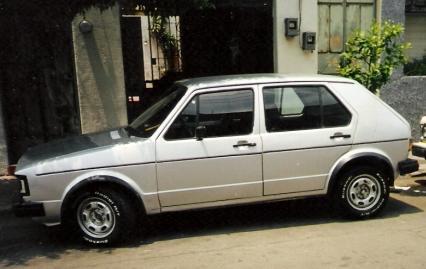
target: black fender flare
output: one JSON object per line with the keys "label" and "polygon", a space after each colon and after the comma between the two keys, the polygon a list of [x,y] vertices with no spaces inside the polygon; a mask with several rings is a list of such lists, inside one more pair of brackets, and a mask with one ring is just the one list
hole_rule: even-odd
{"label": "black fender flare", "polygon": [[328,180],[327,193],[330,194],[333,190],[339,178],[339,173],[343,171],[352,165],[370,165],[374,164],[375,165],[379,165],[384,171],[388,177],[390,185],[394,185],[393,184],[395,177],[393,166],[390,160],[385,156],[375,152],[361,152],[351,155],[347,156],[339,160],[337,164],[335,165],[333,170]]}
{"label": "black fender flare", "polygon": [[70,203],[72,203],[73,199],[77,197],[78,191],[84,188],[99,184],[105,185],[116,186],[129,193],[130,197],[138,202],[137,204],[142,211],[142,213],[145,213],[145,206],[142,198],[139,193],[135,190],[126,182],[115,177],[107,175],[95,175],[97,176],[92,176],[82,180],[73,186],[66,194],[62,202],[61,209],[61,220],[66,214],[66,212],[69,208]]}

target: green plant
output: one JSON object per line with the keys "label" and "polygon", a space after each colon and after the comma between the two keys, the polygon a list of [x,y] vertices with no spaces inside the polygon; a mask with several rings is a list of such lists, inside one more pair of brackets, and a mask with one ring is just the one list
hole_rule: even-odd
{"label": "green plant", "polygon": [[410,76],[422,76],[426,75],[426,54],[425,56],[424,54],[422,59],[415,59],[412,61],[407,63],[404,67],[404,74]]}
{"label": "green plant", "polygon": [[408,61],[404,53],[405,50],[410,47],[410,44],[401,42],[401,35],[404,30],[403,26],[386,20],[381,26],[378,22],[373,23],[367,32],[356,30],[346,44],[346,51],[340,55],[340,63],[338,67],[339,74],[345,77],[351,78],[359,82],[365,86],[373,93],[378,94],[381,87],[388,82],[395,67],[400,66]]}
{"label": "green plant", "polygon": [[155,36],[161,47],[166,57],[171,61],[175,54],[178,46],[178,41],[174,35],[168,30],[168,21],[170,16],[182,14],[189,12],[191,10],[211,9],[215,7],[211,0],[181,0],[177,1],[163,0],[127,0],[131,8],[138,6],[148,15],[152,16],[152,22],[151,31]]}
{"label": "green plant", "polygon": [[173,53],[177,48],[177,41],[176,37],[171,34],[167,29],[167,17],[159,16],[158,15],[152,17],[153,19],[151,32],[155,35],[161,46],[164,52],[167,56],[171,56]]}

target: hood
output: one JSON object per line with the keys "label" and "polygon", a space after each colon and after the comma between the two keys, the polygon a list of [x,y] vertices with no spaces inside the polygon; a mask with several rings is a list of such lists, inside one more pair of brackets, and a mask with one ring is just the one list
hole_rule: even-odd
{"label": "hood", "polygon": [[70,137],[53,141],[30,148],[19,160],[17,164],[17,171],[24,169],[37,163],[75,153],[111,146],[118,144],[127,143],[131,140],[124,128],[120,128],[118,129],[110,130],[101,132]]}

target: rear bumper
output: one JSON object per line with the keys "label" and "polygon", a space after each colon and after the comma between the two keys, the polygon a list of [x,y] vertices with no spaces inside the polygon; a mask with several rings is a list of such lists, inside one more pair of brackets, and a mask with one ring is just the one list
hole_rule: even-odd
{"label": "rear bumper", "polygon": [[426,159],[426,143],[414,143],[412,146],[412,155],[415,156],[419,157],[424,158]]}
{"label": "rear bumper", "polygon": [[13,205],[13,211],[16,217],[41,217],[45,216],[45,212],[44,207],[42,203],[28,202],[21,201],[18,203]]}
{"label": "rear bumper", "polygon": [[419,164],[417,160],[409,159],[407,159],[398,163],[398,169],[400,174],[403,175],[418,171],[419,167]]}

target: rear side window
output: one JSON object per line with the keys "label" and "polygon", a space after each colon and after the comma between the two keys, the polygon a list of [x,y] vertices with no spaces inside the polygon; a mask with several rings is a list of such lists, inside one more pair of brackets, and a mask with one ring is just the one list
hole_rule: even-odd
{"label": "rear side window", "polygon": [[195,128],[198,126],[206,126],[206,137],[213,137],[228,136],[249,134],[253,131],[254,111],[254,92],[250,89],[236,90],[201,94],[196,96],[189,102],[185,108],[172,124],[165,136],[165,139],[170,140],[192,138],[195,136]]}
{"label": "rear side window", "polygon": [[334,127],[343,126],[348,125],[351,119],[351,115],[347,109],[329,92],[326,88],[322,87],[321,90],[322,109],[323,115],[323,127]]}
{"label": "rear side window", "polygon": [[264,88],[263,93],[265,112],[265,118],[266,128],[268,132],[300,130],[335,127],[348,125],[351,119],[351,115],[347,109],[323,86],[293,86],[291,87],[274,87]]}

